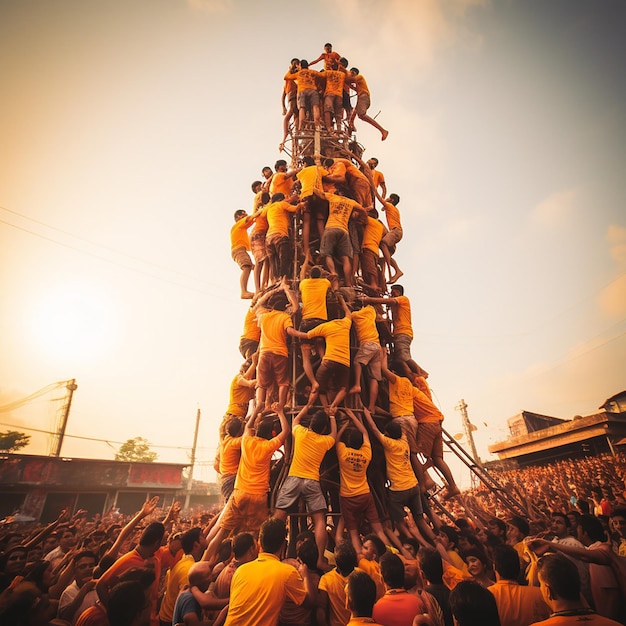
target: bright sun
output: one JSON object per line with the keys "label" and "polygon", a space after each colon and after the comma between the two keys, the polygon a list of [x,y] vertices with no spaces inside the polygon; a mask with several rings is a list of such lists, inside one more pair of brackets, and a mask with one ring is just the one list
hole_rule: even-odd
{"label": "bright sun", "polygon": [[101,356],[108,347],[115,334],[115,317],[112,313],[112,302],[103,293],[88,285],[80,284],[65,284],[56,287],[54,291],[43,294],[35,309],[32,319],[33,338],[37,348],[59,359],[71,361],[78,360],[92,360]]}

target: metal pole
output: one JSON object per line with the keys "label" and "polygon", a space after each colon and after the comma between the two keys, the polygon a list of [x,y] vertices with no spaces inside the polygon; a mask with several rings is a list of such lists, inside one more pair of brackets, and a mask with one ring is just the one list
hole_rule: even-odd
{"label": "metal pole", "polygon": [[77,387],[75,379],[72,379],[67,382],[66,388],[68,392],[67,402],[64,408],[61,425],[57,436],[58,438],[56,446],[52,456],[60,457],[61,450],[69,416],[73,394]]}
{"label": "metal pole", "polygon": [[193,444],[191,454],[191,463],[190,465],[186,488],[186,494],[184,508],[188,508],[189,506],[193,481],[193,472],[195,464],[197,443],[200,422],[201,412],[199,407],[197,412]]}
{"label": "metal pole", "polygon": [[479,466],[480,464],[480,459],[477,453],[472,433],[472,427],[468,415],[467,410],[468,406],[463,399],[461,399],[459,405],[455,408],[460,411],[462,416],[463,428],[472,453],[472,457]]}

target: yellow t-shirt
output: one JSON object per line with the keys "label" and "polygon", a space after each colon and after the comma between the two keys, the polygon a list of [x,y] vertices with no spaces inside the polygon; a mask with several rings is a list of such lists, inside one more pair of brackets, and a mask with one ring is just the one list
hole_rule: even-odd
{"label": "yellow t-shirt", "polygon": [[271,180],[269,193],[271,197],[276,193],[283,193],[287,199],[290,196],[294,181],[293,177],[288,177],[286,172],[276,172],[273,176]]}
{"label": "yellow t-shirt", "polygon": [[225,626],[272,626],[276,624],[282,607],[287,598],[297,605],[302,604],[306,596],[305,583],[295,567],[279,560],[275,555],[262,552],[256,560],[243,564],[236,569],[232,579],[228,615],[225,622]]}
{"label": "yellow t-shirt", "polygon": [[259,437],[244,435],[241,442],[241,456],[234,487],[249,494],[256,495],[264,494],[269,490],[270,460],[275,451],[281,447],[283,441],[278,437],[268,440]]}
{"label": "yellow t-shirt", "polygon": [[367,224],[364,231],[362,246],[363,249],[367,249],[374,253],[377,257],[379,254],[379,244],[382,239],[385,229],[384,225],[378,220],[368,216],[367,219]]}
{"label": "yellow t-shirt", "polygon": [[345,497],[352,497],[369,493],[370,489],[367,479],[366,471],[372,457],[372,453],[370,443],[364,441],[360,449],[356,450],[347,446],[342,442],[338,440],[336,447],[340,471],[340,496]]}
{"label": "yellow t-shirt", "polygon": [[411,415],[413,414],[413,403],[414,391],[418,391],[412,384],[410,379],[396,375],[396,379],[395,383],[389,382],[389,398],[390,410],[392,417],[397,417]]}
{"label": "yellow t-shirt", "polygon": [[389,230],[391,230],[394,228],[402,229],[400,218],[400,213],[396,206],[388,202],[384,202],[384,210],[386,214],[386,217]]}
{"label": "yellow t-shirt", "polygon": [[324,96],[343,96],[343,91],[345,76],[344,72],[337,70],[326,70],[323,74],[326,80]]}
{"label": "yellow t-shirt", "polygon": [[352,321],[355,327],[358,341],[361,344],[368,342],[380,343],[378,331],[376,325],[376,312],[372,305],[367,305],[352,313]]}
{"label": "yellow t-shirt", "polygon": [[319,337],[323,337],[326,342],[326,347],[324,359],[336,362],[349,367],[350,365],[350,334],[351,320],[347,317],[343,317],[345,318],[328,321],[314,328],[307,333],[308,338]]}
{"label": "yellow t-shirt", "polygon": [[261,335],[259,347],[260,353],[269,352],[283,356],[288,356],[287,339],[286,329],[293,326],[291,318],[288,314],[282,311],[272,310],[262,310],[258,315],[259,324],[261,331]]}
{"label": "yellow t-shirt", "polygon": [[402,295],[395,298],[397,302],[393,309],[394,316],[393,323],[393,335],[404,334],[413,337],[410,302],[407,296]]}
{"label": "yellow t-shirt", "polygon": [[286,80],[294,80],[296,81],[298,93],[310,89],[317,89],[317,79],[321,74],[317,71],[306,68],[302,69],[295,73],[288,73],[284,76]]}
{"label": "yellow t-shirt", "polygon": [[410,489],[417,485],[417,481],[410,462],[410,454],[409,445],[404,436],[400,439],[396,440],[383,435],[381,442],[384,450],[387,467],[387,476],[391,484],[390,491],[402,491]]}
{"label": "yellow t-shirt", "polygon": [[328,279],[320,277],[321,278],[307,278],[300,281],[299,288],[301,294],[302,308],[302,319],[318,318],[326,320],[328,317],[327,311],[326,294],[331,285]]}
{"label": "yellow t-shirt", "polygon": [[219,473],[222,475],[235,475],[237,472],[241,455],[241,436],[237,437],[232,437],[227,434],[220,444],[220,456]]}
{"label": "yellow t-shirt", "polygon": [[233,415],[244,418],[247,413],[249,402],[254,396],[255,392],[254,388],[240,385],[239,383],[243,378],[243,374],[237,374],[231,382],[229,393],[229,403],[226,412]]}
{"label": "yellow t-shirt", "polygon": [[246,250],[250,250],[250,245],[249,236],[247,230],[253,221],[251,216],[246,216],[235,222],[230,231],[231,246],[231,250],[243,246]]}
{"label": "yellow t-shirt", "polygon": [[328,613],[329,617],[329,626],[345,626],[350,619],[351,614],[350,610],[346,608],[346,588],[348,579],[340,574],[336,569],[328,572],[321,577],[318,588],[328,594],[329,602],[329,609]]}
{"label": "yellow t-shirt", "polygon": [[291,214],[296,212],[296,207],[285,201],[279,201],[267,205],[266,209],[267,213],[266,217],[269,225],[266,235],[268,239],[274,235],[288,236],[291,223],[290,213]]}
{"label": "yellow t-shirt", "polygon": [[313,195],[313,189],[317,189],[318,191],[322,191],[322,177],[328,175],[328,171],[320,166],[314,165],[303,168],[296,176],[301,183],[301,187],[300,198],[304,198]]}
{"label": "yellow t-shirt", "polygon": [[329,203],[329,215],[326,224],[326,228],[338,228],[348,233],[348,223],[351,215],[354,208],[359,206],[357,202],[345,197],[327,193],[325,196]]}
{"label": "yellow t-shirt", "polygon": [[335,443],[334,438],[329,435],[322,435],[314,432],[299,424],[294,427],[292,432],[294,440],[294,453],[288,476],[292,476],[319,481],[320,477],[319,467],[327,451],[333,447]]}

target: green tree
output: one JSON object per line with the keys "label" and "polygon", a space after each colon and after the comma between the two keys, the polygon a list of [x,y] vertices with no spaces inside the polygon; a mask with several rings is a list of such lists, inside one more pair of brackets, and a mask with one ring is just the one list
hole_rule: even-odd
{"label": "green tree", "polygon": [[18,431],[8,430],[0,433],[0,451],[12,453],[17,451],[27,446],[30,442],[31,436]]}
{"label": "green tree", "polygon": [[125,443],[121,445],[115,456],[115,461],[132,462],[154,462],[158,456],[156,452],[150,450],[148,440],[141,437],[137,437],[133,439],[128,439]]}

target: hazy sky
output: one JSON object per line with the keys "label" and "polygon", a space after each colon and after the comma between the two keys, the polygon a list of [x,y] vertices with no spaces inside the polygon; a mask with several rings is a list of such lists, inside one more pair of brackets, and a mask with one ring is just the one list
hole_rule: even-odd
{"label": "hazy sky", "polygon": [[[0,406],[19,399],[53,382],[77,378],[63,455],[111,458],[120,441],[137,436],[148,438],[163,461],[187,462],[198,406],[202,412],[197,478],[211,478],[217,426],[227,404],[229,384],[241,361],[237,348],[247,303],[238,299],[238,269],[229,256],[229,232],[235,208],[251,209],[250,183],[280,156],[282,78],[291,57],[316,58],[327,40],[365,75],[372,93],[371,112],[391,133],[383,144],[376,130],[357,121],[358,139],[379,162],[390,190],[399,194],[405,234],[396,256],[406,275],[402,281],[413,306],[414,356],[427,370],[450,433],[460,432],[459,400],[467,401],[481,455],[486,456],[488,444],[507,437],[506,420],[523,409],[564,418],[591,413],[608,397],[626,388],[626,93],[624,77],[626,5],[622,0],[520,0],[514,1],[354,0],[283,3],[245,0],[0,0]],[[27,427],[51,430],[62,393],[55,392],[12,412],[0,412],[0,429]],[[34,432],[28,453],[47,453],[47,438]]]}

